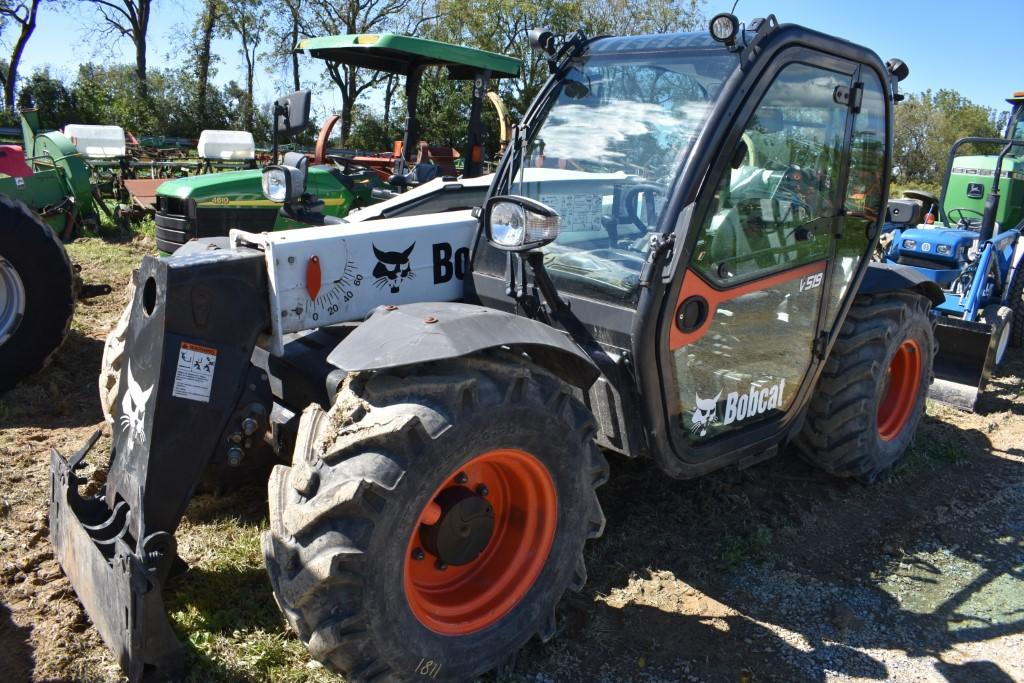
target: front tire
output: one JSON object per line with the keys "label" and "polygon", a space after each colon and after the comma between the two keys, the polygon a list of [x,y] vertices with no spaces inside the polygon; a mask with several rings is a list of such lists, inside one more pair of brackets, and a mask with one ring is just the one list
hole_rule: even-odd
{"label": "front tire", "polygon": [[264,554],[276,598],[289,623],[315,659],[352,681],[468,680],[498,666],[536,633],[546,639],[554,634],[554,607],[567,587],[579,591],[587,578],[582,556],[584,542],[601,534],[605,522],[594,489],[607,479],[607,464],[595,446],[593,418],[562,381],[520,358],[499,356],[446,361],[415,368],[349,378],[328,413],[313,405],[302,416],[292,467],[276,466],[269,483],[270,530],[263,535]]}
{"label": "front tire", "polygon": [[1011,322],[1009,345],[1016,348],[1024,347],[1024,259],[1015,270],[1013,279],[1008,287],[1006,304],[1012,311],[1013,316]]}
{"label": "front tire", "polygon": [[0,393],[9,389],[19,381],[43,368],[63,342],[69,331],[74,309],[74,273],[66,251],[54,232],[21,202],[0,195]]}
{"label": "front tire", "polygon": [[931,381],[933,360],[936,350],[929,300],[910,291],[857,296],[846,318],[810,402],[803,428],[796,441],[798,451],[807,461],[836,476],[854,478],[864,483],[872,483],[886,474],[905,454],[920,420]]}

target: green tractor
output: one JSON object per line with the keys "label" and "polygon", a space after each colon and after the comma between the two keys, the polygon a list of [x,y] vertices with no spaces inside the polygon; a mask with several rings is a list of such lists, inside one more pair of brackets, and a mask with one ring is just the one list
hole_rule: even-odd
{"label": "green tractor", "polygon": [[[296,49],[327,62],[330,68],[352,65],[404,76],[408,114],[401,147],[386,155],[356,157],[333,154],[327,144],[338,116],[329,117],[320,132],[309,171],[308,190],[321,198],[326,216],[344,217],[349,211],[380,201],[417,182],[405,178],[415,160],[421,132],[416,113],[421,76],[426,68],[445,66],[451,79],[473,81],[473,96],[466,147],[461,155],[464,165],[462,177],[470,178],[482,174],[484,128],[480,119],[489,79],[514,78],[519,74],[520,60],[481,50],[396,34],[361,34],[310,38],[299,43]],[[280,215],[277,206],[263,197],[260,171],[255,169],[177,179],[164,183],[157,190],[155,222],[157,246],[161,252],[171,253],[192,238],[226,236],[230,228],[250,230],[300,228],[300,224]],[[275,107],[274,137],[299,132],[288,124],[288,107],[307,106],[296,93],[280,100]],[[455,175],[451,149],[446,160],[442,152],[436,160],[442,175]]]}
{"label": "green tractor", "polygon": [[69,329],[76,296],[103,293],[109,288],[83,288],[63,247],[62,240],[69,240],[83,225],[97,222],[89,168],[72,142],[59,131],[41,132],[37,111],[23,110],[22,115],[23,146],[0,145],[0,392],[7,390],[23,378],[41,369],[64,340]]}

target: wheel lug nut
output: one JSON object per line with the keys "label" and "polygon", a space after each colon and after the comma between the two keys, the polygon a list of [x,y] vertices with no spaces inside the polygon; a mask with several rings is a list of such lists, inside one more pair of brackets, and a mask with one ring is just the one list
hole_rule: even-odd
{"label": "wheel lug nut", "polygon": [[455,478],[455,482],[460,485],[468,483],[468,476],[463,472],[459,472]]}
{"label": "wheel lug nut", "polygon": [[435,563],[435,568],[439,571],[445,571],[448,567],[446,563],[439,559]]}
{"label": "wheel lug nut", "polygon": [[412,552],[412,559],[416,561],[420,561],[424,559],[425,555],[423,549],[416,547]]}
{"label": "wheel lug nut", "polygon": [[476,491],[479,496],[485,497],[489,494],[489,490],[487,486],[483,484],[481,484],[476,487]]}

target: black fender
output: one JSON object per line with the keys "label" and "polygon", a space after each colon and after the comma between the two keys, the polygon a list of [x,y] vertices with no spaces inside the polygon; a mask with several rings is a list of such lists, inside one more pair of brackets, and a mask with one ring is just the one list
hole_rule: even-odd
{"label": "black fender", "polygon": [[481,306],[461,303],[416,303],[399,306],[384,306],[376,308],[370,317],[335,347],[326,358],[329,363],[347,372],[379,370],[461,357],[499,347],[510,347],[527,353],[533,361],[567,382],[584,390],[588,389],[601,373],[590,356],[566,335],[549,325],[509,313]]}
{"label": "black fender", "polygon": [[943,291],[939,285],[926,277],[914,268],[910,266],[871,261],[858,289],[858,294],[874,294],[907,290],[914,290],[927,297],[935,306],[943,303],[945,299]]}

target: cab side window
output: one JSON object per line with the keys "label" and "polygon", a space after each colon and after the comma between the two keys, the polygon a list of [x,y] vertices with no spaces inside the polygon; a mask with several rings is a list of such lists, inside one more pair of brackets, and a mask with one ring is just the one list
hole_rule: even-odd
{"label": "cab side window", "polygon": [[693,266],[713,284],[726,286],[828,257],[831,222],[836,213],[836,191],[848,108],[835,100],[836,89],[849,83],[850,77],[800,62],[787,65],[775,78],[744,131],[717,186],[714,202],[707,214],[694,253]]}

